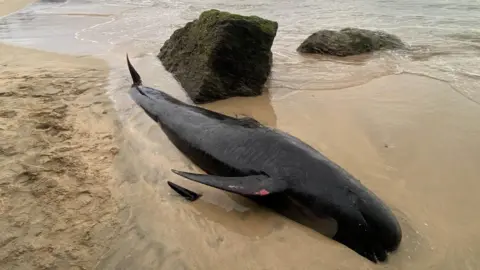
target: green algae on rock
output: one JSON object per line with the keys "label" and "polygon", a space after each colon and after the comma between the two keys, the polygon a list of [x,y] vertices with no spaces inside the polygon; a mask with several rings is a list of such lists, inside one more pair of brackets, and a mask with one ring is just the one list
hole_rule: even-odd
{"label": "green algae on rock", "polygon": [[313,53],[340,56],[356,55],[381,50],[400,49],[405,48],[405,44],[396,36],[382,31],[374,31],[365,29],[353,28],[345,28],[339,31],[325,30],[321,30],[310,35],[297,49],[298,52],[303,53]]}
{"label": "green algae on rock", "polygon": [[228,98],[235,96],[255,96],[260,95],[271,71],[272,61],[271,47],[277,31],[278,23],[255,16],[243,16],[213,9],[204,12],[195,20],[176,30],[161,48],[158,57],[167,71],[169,71],[182,86],[194,103],[200,104]]}

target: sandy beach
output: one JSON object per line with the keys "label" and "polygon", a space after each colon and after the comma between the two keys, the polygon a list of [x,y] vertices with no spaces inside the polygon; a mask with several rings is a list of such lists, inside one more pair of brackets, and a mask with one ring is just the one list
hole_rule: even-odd
{"label": "sandy beach", "polygon": [[29,4],[33,3],[35,1],[33,0],[0,0],[0,16],[3,16],[9,14],[18,10],[24,7]]}
{"label": "sandy beach", "polygon": [[[0,269],[61,269],[268,270],[327,270],[480,269],[480,233],[480,219],[474,214],[479,203],[480,117],[477,33],[463,33],[465,20],[477,21],[472,6],[453,3],[430,4],[436,1],[349,1],[336,5],[319,5],[308,0],[289,2],[244,0],[245,4],[210,1],[55,0],[35,1],[0,0],[0,17],[0,36],[0,232]],[[202,172],[174,147],[161,129],[127,94],[132,81],[124,64],[127,52],[146,85],[162,90],[190,103],[181,86],[164,68],[155,55],[173,31],[206,9],[214,7],[276,19],[281,25],[273,46],[274,62],[272,77],[263,96],[247,98],[238,97],[202,105],[207,108],[233,116],[251,116],[263,123],[294,135],[320,151],[356,176],[391,207],[400,220],[404,236],[399,250],[390,256],[387,264],[373,264],[344,246],[243,198],[189,181],[173,174],[170,169]],[[295,49],[308,32],[318,28],[356,25],[376,27],[399,33],[401,38],[424,49],[411,54],[380,53],[366,56],[341,59],[299,55]],[[165,185],[168,179],[203,194],[200,200],[189,204]]]}
{"label": "sandy beach", "polygon": [[[110,247],[110,243],[119,230],[117,216],[119,205],[108,187],[112,182],[112,161],[118,150],[115,141],[116,122],[111,104],[103,89],[108,75],[108,68],[104,62],[93,58],[66,56],[4,45],[0,44],[0,109],[0,213],[2,217],[0,224],[0,269],[92,269],[101,257]],[[1,13],[8,13],[13,9],[3,1]]]}

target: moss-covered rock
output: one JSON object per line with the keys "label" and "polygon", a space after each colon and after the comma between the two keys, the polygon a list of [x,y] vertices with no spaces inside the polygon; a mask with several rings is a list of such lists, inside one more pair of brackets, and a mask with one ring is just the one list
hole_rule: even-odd
{"label": "moss-covered rock", "polygon": [[313,53],[340,56],[356,55],[371,52],[378,50],[404,48],[405,44],[396,36],[382,31],[377,31],[355,28],[345,28],[339,31],[325,30],[321,30],[309,36],[297,49],[298,52],[305,53]]}
{"label": "moss-covered rock", "polygon": [[271,70],[272,60],[271,46],[276,35],[278,23],[255,16],[244,16],[216,10],[210,10],[202,13],[199,18],[186,24],[183,28],[177,29],[163,45],[158,56],[164,66],[179,82],[192,100],[196,103],[204,103],[236,96],[251,96],[260,95]]}

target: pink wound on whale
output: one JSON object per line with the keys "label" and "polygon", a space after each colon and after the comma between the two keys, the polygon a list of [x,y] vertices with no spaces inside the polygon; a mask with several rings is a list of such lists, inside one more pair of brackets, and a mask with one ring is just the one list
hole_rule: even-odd
{"label": "pink wound on whale", "polygon": [[255,193],[256,194],[263,196],[268,195],[270,192],[265,189],[263,189]]}

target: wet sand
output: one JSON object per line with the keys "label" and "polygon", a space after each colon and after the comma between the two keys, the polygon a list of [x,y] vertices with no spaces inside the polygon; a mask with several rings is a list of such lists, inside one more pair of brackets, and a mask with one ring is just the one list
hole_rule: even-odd
{"label": "wet sand", "polygon": [[[197,171],[196,167],[175,149],[157,125],[128,98],[129,76],[124,65],[124,53],[128,50],[146,85],[162,89],[185,101],[190,102],[179,85],[153,55],[162,42],[136,43],[128,31],[125,40],[107,55],[111,70],[102,61],[86,57],[65,56],[1,45],[0,74],[1,136],[7,139],[0,144],[1,213],[7,217],[0,224],[0,230],[7,232],[1,240],[0,269],[35,269],[56,266],[60,269],[199,269],[217,270],[272,269],[480,269],[480,220],[475,214],[480,201],[478,180],[480,155],[480,107],[443,81],[406,73],[390,76],[393,70],[348,59],[343,62],[365,67],[360,71],[337,72],[340,79],[329,81],[329,77],[314,80],[309,71],[318,69],[318,57],[281,56],[289,51],[278,51],[269,91],[260,97],[228,99],[203,106],[226,114],[252,116],[267,125],[289,132],[315,147],[355,175],[390,206],[399,218],[405,235],[399,251],[393,254],[387,264],[374,265],[347,248],[321,235],[239,197],[190,182],[171,173],[171,169]],[[187,203],[171,191],[165,183],[170,179],[205,195],[196,203]],[[105,95],[107,76],[110,80],[109,94],[115,98],[116,113]],[[342,66],[341,62],[324,59],[320,66]],[[395,59],[385,66],[396,66]],[[116,116],[122,118],[117,126]]]}
{"label": "wet sand", "polygon": [[[137,180],[123,181],[119,189],[127,196],[138,227],[168,255],[166,261],[190,269],[222,269],[225,264],[230,269],[375,269],[477,269],[480,265],[475,255],[480,252],[479,220],[473,215],[480,200],[477,194],[478,162],[480,158],[480,126],[471,124],[480,117],[480,107],[459,94],[446,83],[415,75],[404,74],[382,77],[363,85],[335,91],[305,91],[269,101],[265,96],[253,98],[237,98],[209,104],[204,106],[230,115],[241,114],[256,117],[266,124],[284,130],[304,140],[330,157],[355,175],[390,206],[399,218],[405,235],[400,249],[391,256],[388,264],[373,265],[348,249],[306,228],[239,198],[214,189],[190,182],[172,174],[170,168],[189,171],[200,171],[173,148],[156,124],[134,106],[126,123],[125,137],[145,139],[131,143],[119,159],[129,160],[136,169],[124,173],[138,176]],[[182,201],[166,187],[165,180],[173,180],[205,195],[199,201],[193,204]],[[257,104],[262,110],[256,110],[247,104]],[[173,269],[156,265],[152,269]],[[129,159],[134,154],[138,159]]]}
{"label": "wet sand", "polygon": [[0,0],[0,16],[2,16],[7,15],[20,9],[29,4],[33,3],[36,0],[14,0],[16,1],[8,0]]}
{"label": "wet sand", "polygon": [[81,58],[7,46],[0,44],[1,57],[0,62],[0,138],[0,214],[2,218],[0,224],[0,269],[92,269],[103,254],[109,250],[112,241],[120,231],[118,215],[121,207],[109,188],[113,181],[112,166],[114,156],[118,153],[115,116],[109,99],[103,92],[109,69],[103,61],[86,57]]}

